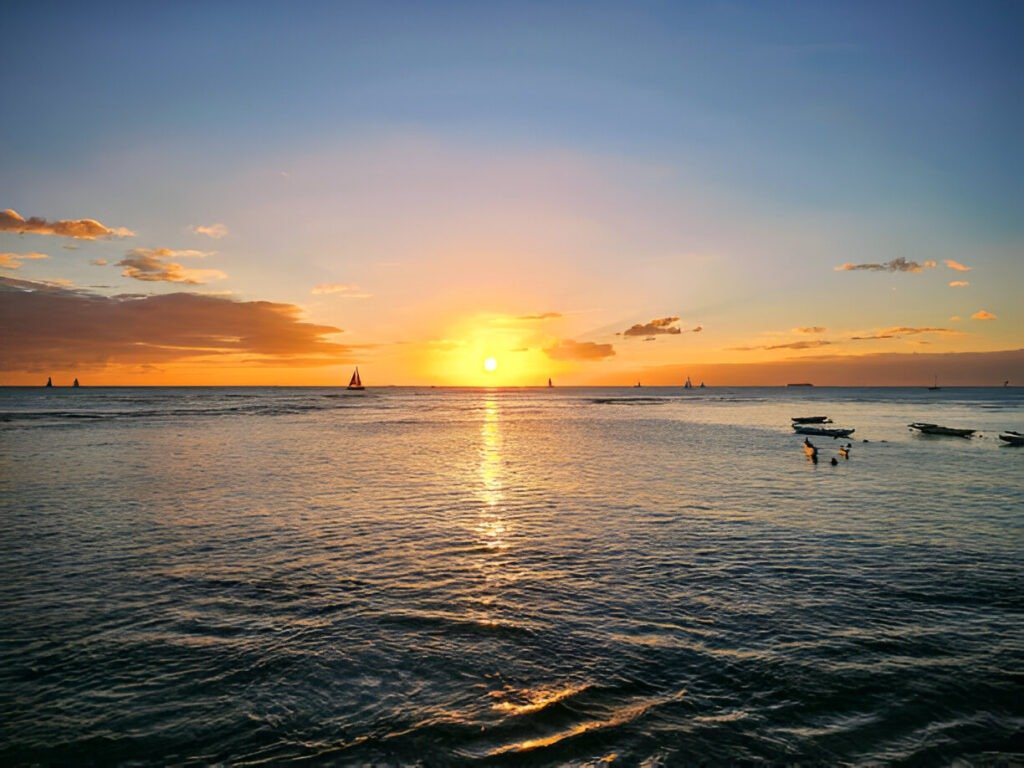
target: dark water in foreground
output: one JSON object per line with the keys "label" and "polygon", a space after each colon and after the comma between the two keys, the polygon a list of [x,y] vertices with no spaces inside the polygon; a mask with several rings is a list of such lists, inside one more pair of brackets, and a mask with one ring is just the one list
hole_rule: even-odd
{"label": "dark water in foreground", "polygon": [[[668,765],[738,763],[1020,764],[1024,750],[1024,448],[1001,447],[996,431],[1024,428],[1023,390],[641,390],[469,391],[385,389],[354,396],[321,389],[0,389],[0,763],[274,763],[292,760],[359,765]],[[828,465],[837,443],[818,437],[823,461],[810,465],[788,426],[790,416],[820,414],[857,428],[851,460]],[[904,428],[912,420],[982,429],[975,440],[921,437]]]}

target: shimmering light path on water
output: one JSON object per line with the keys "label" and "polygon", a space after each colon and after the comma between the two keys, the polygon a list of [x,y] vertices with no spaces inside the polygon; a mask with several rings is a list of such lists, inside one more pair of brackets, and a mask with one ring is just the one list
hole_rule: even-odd
{"label": "shimmering light path on water", "polygon": [[[1024,450],[999,445],[999,429],[1024,429],[1022,390],[641,390],[369,390],[362,396],[317,389],[0,390],[0,627],[0,762],[274,762],[300,758],[339,764],[665,764],[753,761],[987,762],[1023,751],[1021,689],[1024,654]],[[838,444],[820,437],[821,463],[806,462],[788,419],[822,413],[857,429],[850,461],[828,464]],[[913,420],[981,429],[979,439],[927,438],[906,431]]]}

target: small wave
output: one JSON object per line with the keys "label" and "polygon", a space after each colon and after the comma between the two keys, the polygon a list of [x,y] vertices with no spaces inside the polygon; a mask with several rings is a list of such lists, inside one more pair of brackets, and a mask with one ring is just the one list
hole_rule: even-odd
{"label": "small wave", "polygon": [[496,701],[491,705],[494,710],[510,715],[516,716],[538,712],[588,690],[591,686],[587,684],[566,686],[559,688],[547,688],[521,689],[507,688],[492,692],[488,695]]}
{"label": "small wave", "polygon": [[486,753],[489,758],[503,755],[522,753],[549,747],[592,731],[613,728],[630,723],[642,717],[651,709],[682,700],[687,692],[683,689],[669,696],[647,699],[612,710],[608,717],[585,721],[548,735],[504,745],[495,748]]}
{"label": "small wave", "polygon": [[394,613],[381,616],[380,620],[384,623],[393,623],[426,630],[438,629],[444,632],[465,633],[484,635],[502,634],[529,635],[534,634],[535,628],[525,623],[467,615],[458,615],[446,613]]}

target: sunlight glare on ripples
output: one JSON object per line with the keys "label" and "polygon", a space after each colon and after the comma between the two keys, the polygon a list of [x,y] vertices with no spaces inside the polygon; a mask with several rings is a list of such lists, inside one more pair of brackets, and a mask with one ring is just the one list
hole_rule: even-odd
{"label": "sunlight glare on ripples", "polygon": [[483,504],[480,510],[477,532],[483,545],[490,550],[502,550],[508,547],[507,535],[511,532],[503,507],[505,482],[503,462],[500,406],[498,395],[489,390],[485,395],[482,405],[483,418],[481,426],[481,435],[478,494]]}

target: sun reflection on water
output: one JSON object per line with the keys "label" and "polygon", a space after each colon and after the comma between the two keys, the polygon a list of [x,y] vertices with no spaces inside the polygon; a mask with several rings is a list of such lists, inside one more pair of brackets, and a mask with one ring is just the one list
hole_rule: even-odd
{"label": "sun reflection on water", "polygon": [[500,403],[496,394],[488,391],[483,402],[483,419],[481,427],[481,439],[479,473],[480,479],[480,496],[483,503],[477,528],[477,532],[484,546],[492,550],[502,550],[508,547],[507,535],[510,531],[502,506],[505,496],[505,482],[503,462]]}

